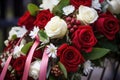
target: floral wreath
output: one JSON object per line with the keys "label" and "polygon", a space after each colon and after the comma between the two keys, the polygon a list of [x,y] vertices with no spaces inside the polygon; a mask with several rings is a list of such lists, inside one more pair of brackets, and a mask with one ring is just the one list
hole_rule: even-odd
{"label": "floral wreath", "polygon": [[26,11],[22,17],[18,20],[18,26],[13,27],[10,31],[9,34],[8,40],[5,41],[6,48],[5,48],[3,53],[0,57],[0,72],[1,70],[0,80],[8,80],[6,79],[13,80],[55,80],[80,80],[81,75],[88,75],[89,73],[93,68],[97,64],[101,62],[104,58],[109,57],[113,57],[109,55],[118,55],[119,57],[120,49],[120,20],[119,22],[120,15],[119,17],[120,9],[120,4],[119,0],[110,0],[112,1],[106,0],[51,0],[42,0],[42,5],[41,3],[39,7],[34,4],[30,3],[28,5],[28,11]]}

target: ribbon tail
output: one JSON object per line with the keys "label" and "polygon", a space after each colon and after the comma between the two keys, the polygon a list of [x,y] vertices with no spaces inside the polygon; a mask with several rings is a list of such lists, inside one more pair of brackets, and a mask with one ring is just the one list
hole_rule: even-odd
{"label": "ribbon tail", "polygon": [[30,65],[32,58],[34,52],[36,48],[39,44],[40,42],[37,40],[36,40],[30,50],[27,58],[25,64],[23,75],[22,80],[27,80],[29,71]]}
{"label": "ribbon tail", "polygon": [[9,64],[12,58],[12,55],[10,55],[7,60],[4,67],[0,76],[0,80],[4,80],[5,76],[6,75]]}
{"label": "ribbon tail", "polygon": [[40,69],[39,76],[39,80],[46,80],[46,76],[48,63],[49,58],[46,52],[46,51],[45,49],[42,59]]}

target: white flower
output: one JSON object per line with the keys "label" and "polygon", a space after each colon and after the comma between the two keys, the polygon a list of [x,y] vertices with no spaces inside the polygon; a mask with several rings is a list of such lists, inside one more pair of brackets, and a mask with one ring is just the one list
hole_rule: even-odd
{"label": "white flower", "polygon": [[57,5],[59,5],[57,4],[61,1],[59,0],[51,0],[52,4]]}
{"label": "white flower", "polygon": [[5,40],[4,43],[7,47],[9,45],[9,41],[7,40]]}
{"label": "white flower", "polygon": [[24,45],[19,45],[21,46],[15,46],[13,53],[13,58],[17,58],[20,57],[21,53],[21,50]]}
{"label": "white flower", "polygon": [[77,19],[81,21],[82,23],[86,25],[87,24],[93,23],[97,20],[98,16],[97,11],[92,8],[86,6],[82,6],[82,4],[79,8],[79,14],[77,15]]}
{"label": "white flower", "polygon": [[22,28],[18,31],[17,36],[19,38],[24,36],[24,35],[27,31],[27,30],[24,25],[23,27],[20,27]]}
{"label": "white flower", "polygon": [[71,5],[67,5],[69,6],[65,6],[63,9],[64,14],[63,12],[63,14],[68,15],[72,13],[75,9],[75,7]]}
{"label": "white flower", "polygon": [[61,0],[42,0],[42,4],[40,6],[41,8],[46,9],[50,9],[51,12],[52,10],[60,1]]}
{"label": "white flower", "polygon": [[108,10],[113,13],[118,14],[120,13],[120,0],[107,0],[108,4]]}
{"label": "white flower", "polygon": [[12,66],[10,64],[8,67],[9,72],[10,71],[12,70]]}
{"label": "white flower", "polygon": [[10,30],[8,40],[11,40],[13,36],[14,35],[15,35],[19,38],[24,36],[23,35],[27,32],[27,30],[24,26],[22,27],[14,27]]}
{"label": "white flower", "polygon": [[18,31],[22,28],[20,27],[14,27],[10,30],[8,40],[11,40],[13,35],[17,35]]}
{"label": "white flower", "polygon": [[20,45],[25,45],[26,44],[26,40],[24,39],[22,39]]}
{"label": "white flower", "polygon": [[96,9],[101,10],[101,5],[99,1],[100,0],[92,0],[92,7]]}
{"label": "white flower", "polygon": [[85,75],[89,74],[92,69],[93,71],[93,67],[91,65],[91,60],[90,62],[89,60],[85,62],[84,65],[84,70],[83,71]]}
{"label": "white flower", "polygon": [[36,80],[38,79],[39,75],[40,67],[41,61],[39,60],[37,60],[33,62],[32,61],[29,72],[29,76]]}
{"label": "white flower", "polygon": [[2,63],[1,62],[1,67],[4,67],[6,60],[5,62],[5,58],[1,59]]}
{"label": "white flower", "polygon": [[39,30],[39,28],[38,27],[34,27],[33,31],[30,32],[29,36],[33,39],[36,37]]}
{"label": "white flower", "polygon": [[57,53],[57,47],[56,47],[52,44],[48,45],[47,48],[46,53],[47,53],[49,57],[56,58],[57,56],[56,57]]}
{"label": "white flower", "polygon": [[51,18],[51,20],[47,23],[45,27],[45,31],[48,36],[48,37],[55,38],[63,38],[65,35],[67,31],[67,23],[62,19],[58,16],[54,16],[56,17]]}

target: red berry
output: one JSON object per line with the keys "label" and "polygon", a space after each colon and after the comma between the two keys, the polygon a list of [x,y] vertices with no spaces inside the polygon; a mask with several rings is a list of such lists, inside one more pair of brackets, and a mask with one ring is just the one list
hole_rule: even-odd
{"label": "red berry", "polygon": [[72,18],[71,17],[67,17],[66,20],[67,21],[71,21]]}
{"label": "red berry", "polygon": [[71,28],[70,31],[72,34],[74,32],[74,28]]}
{"label": "red berry", "polygon": [[70,29],[72,27],[71,24],[68,24],[68,29]]}
{"label": "red berry", "polygon": [[76,29],[79,27],[76,25],[74,25],[73,28]]}
{"label": "red berry", "polygon": [[75,22],[75,18],[72,18],[71,23],[74,24]]}
{"label": "red berry", "polygon": [[76,20],[76,24],[79,25],[82,23],[78,20]]}

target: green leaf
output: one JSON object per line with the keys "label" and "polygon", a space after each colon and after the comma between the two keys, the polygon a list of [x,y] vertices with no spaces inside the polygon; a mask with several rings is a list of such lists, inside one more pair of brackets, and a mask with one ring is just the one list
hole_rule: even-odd
{"label": "green leaf", "polygon": [[48,39],[48,37],[46,33],[45,34],[44,30],[40,30],[38,33],[39,36],[41,41],[43,42],[44,41],[47,39]]}
{"label": "green leaf", "polygon": [[81,80],[81,76],[80,73],[74,73],[72,76],[71,80]]}
{"label": "green leaf", "polygon": [[67,6],[69,4],[69,0],[61,0],[59,4],[58,5],[54,7],[52,12],[56,15],[61,16],[63,15],[63,10],[62,12],[63,7]]}
{"label": "green leaf", "polygon": [[92,52],[84,54],[85,59],[90,60],[94,60],[102,58],[104,56],[110,52],[110,50],[109,49],[101,48],[93,48]]}
{"label": "green leaf", "polygon": [[98,43],[100,47],[104,48],[109,49],[114,52],[120,51],[118,49],[118,48],[117,44],[115,40],[110,41],[106,39],[102,39],[104,38],[100,39],[99,39]]}
{"label": "green leaf", "polygon": [[117,18],[120,19],[120,14],[116,14]]}
{"label": "green leaf", "polygon": [[26,46],[25,44],[21,50],[24,54],[28,54],[27,53],[32,45],[33,45],[33,42],[30,42],[26,44]]}
{"label": "green leaf", "polygon": [[58,64],[63,73],[65,78],[67,79],[67,71],[64,65],[59,61]]}
{"label": "green leaf", "polygon": [[13,36],[12,34],[12,40],[15,40],[17,37],[18,36],[14,34]]}
{"label": "green leaf", "polygon": [[29,3],[27,7],[28,9],[28,10],[32,16],[36,16],[36,15],[39,10],[38,6],[34,5],[36,4]]}
{"label": "green leaf", "polygon": [[56,80],[54,76],[50,75],[49,78],[49,80]]}

